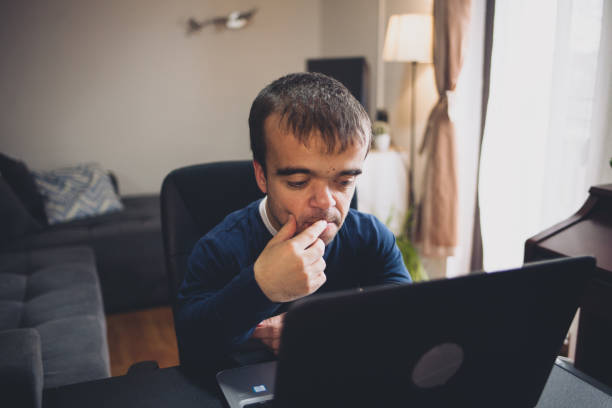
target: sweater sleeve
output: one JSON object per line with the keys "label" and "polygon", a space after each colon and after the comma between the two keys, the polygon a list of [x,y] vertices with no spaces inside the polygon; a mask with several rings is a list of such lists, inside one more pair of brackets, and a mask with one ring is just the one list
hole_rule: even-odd
{"label": "sweater sleeve", "polygon": [[273,315],[281,305],[269,300],[261,290],[254,277],[253,264],[241,266],[221,240],[212,240],[205,237],[197,243],[188,261],[188,270],[178,296],[175,317],[177,335],[181,352],[181,360],[199,360],[219,357],[249,338],[255,326],[261,321]]}

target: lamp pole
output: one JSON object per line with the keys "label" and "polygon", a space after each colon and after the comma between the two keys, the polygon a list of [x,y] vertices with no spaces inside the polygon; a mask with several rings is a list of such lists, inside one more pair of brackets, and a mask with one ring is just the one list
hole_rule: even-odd
{"label": "lamp pole", "polygon": [[418,62],[428,63],[432,61],[433,39],[433,16],[429,14],[396,14],[389,18],[383,51],[383,57],[384,61],[410,62],[411,68],[410,78],[411,88],[411,102],[410,113],[411,119],[410,150],[408,172],[408,209],[410,213],[408,237],[412,238],[412,230],[411,226],[417,205],[415,189],[416,159],[416,108],[415,104],[416,100],[416,71]]}
{"label": "lamp pole", "polygon": [[[414,214],[415,199],[414,182],[415,162],[416,154],[415,156],[416,141],[415,106],[415,92],[416,74],[417,62],[412,60],[411,65],[411,127],[410,150],[409,179],[409,188],[408,207],[410,212],[410,218],[412,218]],[[411,231],[408,231],[409,236],[411,236]]]}

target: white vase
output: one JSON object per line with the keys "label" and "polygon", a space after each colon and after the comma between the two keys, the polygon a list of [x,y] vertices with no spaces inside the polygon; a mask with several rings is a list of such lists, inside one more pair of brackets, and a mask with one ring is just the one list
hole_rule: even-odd
{"label": "white vase", "polygon": [[389,149],[390,141],[390,135],[387,133],[386,133],[374,136],[374,146],[376,150],[381,151],[386,151]]}

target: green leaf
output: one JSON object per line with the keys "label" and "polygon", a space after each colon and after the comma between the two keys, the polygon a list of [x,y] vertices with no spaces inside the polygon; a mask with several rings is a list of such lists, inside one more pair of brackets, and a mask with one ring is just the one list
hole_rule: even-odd
{"label": "green leaf", "polygon": [[403,259],[413,281],[416,282],[429,280],[429,277],[420,260],[418,252],[407,237],[403,236],[396,239],[397,246],[402,254]]}
{"label": "green leaf", "polygon": [[[408,208],[404,221],[402,233],[396,236],[396,243],[402,255],[404,263],[409,272],[413,282],[428,281],[429,277],[421,261],[417,250],[412,243],[409,237],[408,233],[411,229],[413,211]],[[385,222],[388,228],[393,220],[394,209],[392,207],[390,213]]]}

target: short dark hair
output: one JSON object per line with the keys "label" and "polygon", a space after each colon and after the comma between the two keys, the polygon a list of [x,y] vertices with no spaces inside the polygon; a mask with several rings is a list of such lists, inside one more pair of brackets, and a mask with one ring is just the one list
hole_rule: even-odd
{"label": "short dark hair", "polygon": [[272,82],[257,95],[251,107],[249,118],[250,142],[254,160],[260,163],[265,171],[266,167],[266,144],[264,128],[265,120],[272,114],[279,114],[281,126],[292,133],[300,142],[307,144],[312,131],[318,131],[329,153],[339,150],[341,152],[354,143],[364,143],[369,149],[371,138],[371,122],[363,106],[357,101],[346,87],[338,81],[323,74],[303,72],[286,75]]}

